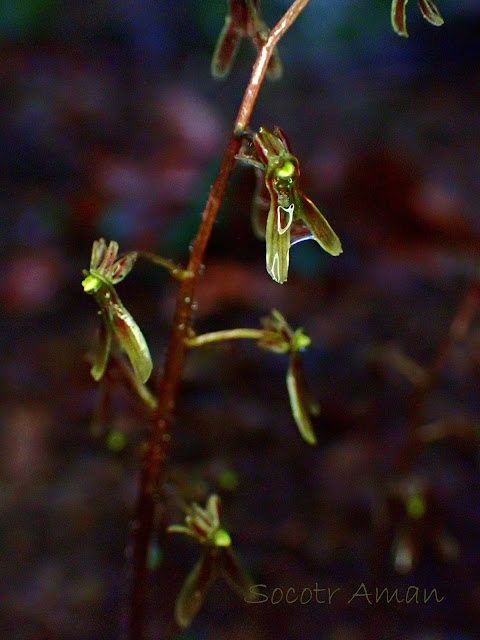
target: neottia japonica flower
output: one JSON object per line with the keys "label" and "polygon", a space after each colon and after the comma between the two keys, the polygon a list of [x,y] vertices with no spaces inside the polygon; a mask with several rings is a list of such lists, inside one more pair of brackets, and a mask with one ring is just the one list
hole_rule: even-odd
{"label": "neottia japonica flower", "polygon": [[196,503],[185,507],[186,514],[185,525],[172,525],[167,528],[169,532],[183,533],[195,539],[205,548],[201,557],[185,580],[176,601],[175,610],[175,618],[178,625],[183,628],[188,627],[199,610],[211,585],[217,577],[223,577],[232,589],[244,599],[249,592],[252,582],[250,578],[242,568],[231,547],[231,538],[228,532],[220,526],[220,498],[214,493],[208,498],[205,509],[201,507]]}
{"label": "neottia japonica flower", "polygon": [[[290,247],[299,242],[310,239],[315,239],[326,252],[337,257],[343,250],[339,239],[325,218],[314,204],[303,193],[300,188],[300,172],[298,159],[292,155],[286,137],[277,126],[272,133],[263,127],[250,138],[245,140],[238,158],[260,169],[264,174],[265,184],[268,190],[270,202],[265,231],[266,247],[266,263],[267,271],[276,282],[282,283],[287,280],[288,272]],[[254,219],[254,229],[262,229],[261,221]],[[262,213],[256,208],[253,216],[258,216]]]}
{"label": "neottia japonica flower", "polygon": [[104,374],[110,354],[113,335],[125,351],[132,365],[135,375],[141,383],[146,383],[151,373],[153,365],[147,343],[140,329],[119,298],[114,286],[126,277],[133,267],[138,256],[137,252],[130,252],[117,259],[118,245],[115,241],[111,241],[107,248],[106,241],[102,238],[93,243],[90,266],[88,271],[84,270],[85,279],[81,282],[85,292],[93,295],[100,308],[99,312],[103,321],[103,330],[98,348],[94,355],[94,362],[90,373],[96,381],[100,380]]}

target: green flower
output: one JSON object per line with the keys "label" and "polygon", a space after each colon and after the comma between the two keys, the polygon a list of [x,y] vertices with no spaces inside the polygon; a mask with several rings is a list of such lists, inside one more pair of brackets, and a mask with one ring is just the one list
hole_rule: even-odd
{"label": "green flower", "polygon": [[[406,7],[408,0],[392,0],[391,13],[391,20],[393,28],[397,34],[408,38],[408,33],[406,27]],[[432,24],[436,26],[440,26],[443,25],[444,21],[438,9],[432,0],[418,0],[418,4],[424,18]]]}
{"label": "green flower", "polygon": [[104,374],[111,351],[112,335],[116,338],[125,351],[132,365],[135,375],[140,382],[145,383],[150,376],[153,366],[148,346],[142,333],[138,326],[119,298],[114,286],[126,277],[133,267],[137,258],[137,252],[130,252],[117,259],[118,245],[115,241],[111,241],[107,248],[106,241],[102,238],[93,243],[91,256],[90,269],[83,272],[85,277],[82,283],[85,292],[94,296],[96,301],[100,308],[100,312],[103,322],[99,345],[94,355],[94,362],[90,373],[96,381],[100,380]]}
{"label": "green flower", "polygon": [[243,599],[247,596],[252,585],[252,581],[242,568],[231,547],[231,538],[227,531],[220,527],[219,511],[220,507],[220,501],[218,495],[214,494],[208,498],[205,510],[196,503],[186,507],[185,525],[172,525],[168,527],[168,531],[182,533],[194,538],[205,547],[203,554],[185,580],[176,601],[175,608],[175,618],[178,625],[182,628],[187,628],[198,612],[211,585],[217,577],[223,577],[232,589],[236,591]]}
{"label": "green flower", "polygon": [[[276,282],[282,283],[287,280],[288,272],[290,247],[299,242],[310,239],[316,240],[324,250],[337,257],[343,250],[339,239],[327,221],[314,204],[303,193],[300,188],[300,172],[298,159],[292,155],[287,141],[282,131],[277,126],[273,133],[264,128],[253,134],[252,139],[245,141],[238,157],[263,171],[265,183],[269,196],[269,209],[265,227],[266,251],[266,261],[267,271]],[[262,222],[256,219],[253,227],[263,231]],[[258,209],[253,215],[259,215]]]}
{"label": "green flower", "polygon": [[[219,37],[212,60],[211,69],[212,75],[216,78],[223,78],[228,75],[237,52],[241,38],[249,38],[258,51],[267,39],[269,34],[269,29],[260,16],[258,5],[260,0],[229,0],[229,8],[224,26]],[[267,68],[267,75],[272,81],[280,78],[282,74],[282,67],[278,53],[275,47]]]}
{"label": "green flower", "polygon": [[273,310],[270,316],[262,320],[264,330],[264,336],[258,343],[260,347],[275,353],[290,353],[289,366],[287,372],[286,381],[290,404],[293,417],[303,439],[310,444],[315,445],[317,441],[309,415],[319,415],[320,407],[311,394],[307,385],[304,374],[301,353],[311,342],[310,338],[304,334],[302,328],[293,331],[279,311]]}
{"label": "green flower", "polygon": [[196,503],[186,508],[185,525],[171,525],[168,529],[169,532],[183,533],[196,538],[199,543],[214,546],[230,546],[231,542],[230,536],[225,530],[220,528],[220,520],[219,516],[220,506],[220,501],[218,495],[213,494],[208,498],[205,510]]}

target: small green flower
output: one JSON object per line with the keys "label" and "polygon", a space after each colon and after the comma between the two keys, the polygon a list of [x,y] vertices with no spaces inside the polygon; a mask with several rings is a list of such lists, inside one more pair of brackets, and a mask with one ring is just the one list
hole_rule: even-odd
{"label": "small green flower", "polygon": [[[298,159],[292,155],[286,137],[277,126],[272,133],[263,127],[250,138],[245,140],[238,158],[252,165],[264,172],[264,179],[269,195],[269,208],[264,235],[262,222],[254,219],[254,228],[261,231],[266,240],[266,261],[267,271],[276,282],[282,283],[287,280],[288,274],[290,247],[299,242],[310,239],[315,239],[326,252],[337,257],[343,250],[339,239],[325,218],[313,203],[303,193],[300,188],[300,172]],[[256,210],[255,215],[260,212]]]}
{"label": "small green flower", "polygon": [[[406,7],[408,0],[392,0],[391,13],[391,20],[393,28],[398,35],[408,37],[408,33],[406,27]],[[439,27],[445,23],[438,9],[432,0],[418,0],[418,4],[424,18],[432,24]]]}
{"label": "small green flower", "polygon": [[286,380],[289,399],[293,417],[303,439],[310,444],[315,445],[317,441],[309,415],[319,415],[320,407],[310,393],[304,376],[301,352],[310,345],[311,339],[304,334],[302,329],[293,330],[279,311],[273,310],[270,316],[261,320],[265,330],[263,336],[258,343],[260,347],[275,353],[289,353],[290,357]]}
{"label": "small green flower", "polygon": [[227,531],[220,527],[220,520],[219,516],[220,504],[219,497],[215,493],[208,498],[205,509],[194,503],[186,509],[185,525],[172,525],[167,528],[169,532],[183,533],[196,539],[205,549],[200,559],[186,578],[175,603],[175,618],[178,625],[182,628],[187,628],[198,612],[211,585],[216,578],[222,576],[232,588],[244,599],[249,592],[252,582],[249,576],[245,573],[231,547],[231,538]]}
{"label": "small green flower", "polygon": [[220,501],[218,495],[212,494],[207,501],[205,510],[196,503],[186,508],[185,525],[172,525],[168,527],[168,531],[182,533],[196,538],[199,543],[207,545],[224,547],[230,546],[231,542],[230,536],[224,529],[220,528],[220,520],[219,516],[220,508]]}
{"label": "small green flower", "polygon": [[133,267],[137,258],[137,252],[130,252],[117,259],[118,245],[115,241],[111,241],[107,248],[106,241],[102,238],[93,243],[90,266],[89,270],[83,272],[85,277],[82,283],[85,292],[94,296],[96,301],[100,308],[100,312],[103,322],[99,345],[94,355],[94,361],[91,371],[91,376],[97,381],[103,377],[111,351],[112,335],[114,335],[127,354],[133,368],[135,375],[140,382],[145,383],[150,376],[153,366],[148,346],[142,333],[133,318],[123,305],[115,290],[114,285],[123,280]]}
{"label": "small green flower", "polygon": [[319,415],[320,407],[310,393],[305,380],[302,363],[301,352],[310,345],[311,341],[301,328],[294,331],[289,325],[281,313],[274,309],[269,316],[261,320],[263,328],[259,329],[240,328],[208,333],[186,339],[188,347],[199,347],[207,344],[230,339],[256,339],[259,347],[277,354],[290,354],[290,358],[286,381],[292,413],[298,428],[303,438],[310,444],[316,444],[316,439],[309,415]]}
{"label": "small green flower", "polygon": [[[224,26],[219,37],[212,60],[211,69],[212,75],[216,78],[223,78],[228,75],[237,52],[241,38],[249,38],[258,51],[267,39],[269,34],[269,29],[260,16],[258,5],[260,0],[229,0],[229,6]],[[272,81],[280,78],[282,74],[282,67],[276,47],[267,67],[267,75]]]}

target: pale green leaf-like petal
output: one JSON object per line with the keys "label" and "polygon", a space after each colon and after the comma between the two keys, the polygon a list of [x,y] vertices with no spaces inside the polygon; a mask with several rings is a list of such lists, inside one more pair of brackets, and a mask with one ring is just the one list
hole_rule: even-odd
{"label": "pale green leaf-like petal", "polygon": [[340,240],[331,227],[328,222],[311,200],[302,194],[302,211],[301,216],[304,221],[312,233],[314,238],[322,248],[332,256],[339,256],[343,251]]}
{"label": "pale green leaf-like petal", "polygon": [[206,512],[210,518],[211,522],[214,527],[219,527],[220,523],[220,500],[218,494],[213,494],[209,496],[206,505]]}
{"label": "pale green leaf-like petal", "polygon": [[246,571],[242,567],[236,555],[231,547],[229,547],[222,550],[221,563],[221,572],[226,581],[233,590],[244,600],[249,595],[251,595],[250,589],[253,585],[253,581]]}
{"label": "pale green leaf-like petal", "polygon": [[229,73],[233,62],[236,56],[241,36],[230,15],[226,19],[216,45],[211,64],[211,73],[214,78],[221,79],[226,77]]}
{"label": "pale green leaf-like petal", "polygon": [[310,444],[315,445],[317,441],[309,415],[309,410],[316,409],[311,413],[318,413],[317,406],[314,406],[309,395],[304,378],[302,369],[301,356],[295,352],[291,354],[289,367],[287,373],[287,386],[292,414],[300,433],[305,441]]}
{"label": "pale green leaf-like petal", "polygon": [[112,284],[116,284],[121,281],[129,274],[133,267],[136,261],[138,256],[138,252],[129,252],[117,260],[112,267],[111,280]]}
{"label": "pale green leaf-like petal", "polygon": [[408,37],[408,33],[406,27],[406,7],[408,0],[392,0],[391,13],[391,20],[392,26],[395,32],[399,35],[404,37]]}
{"label": "pale green leaf-like petal", "polygon": [[148,346],[140,329],[129,312],[125,308],[112,286],[101,290],[96,296],[97,301],[108,319],[108,321],[116,337],[125,351],[132,365],[135,375],[140,382],[145,383],[148,379],[152,371],[153,365]]}
{"label": "pale green leaf-like petal", "polygon": [[210,586],[216,576],[217,550],[208,549],[194,567],[185,580],[176,601],[175,610],[175,619],[177,623],[181,628],[188,628],[199,611]]}
{"label": "pale green leaf-like petal", "polygon": [[93,355],[93,363],[90,372],[95,381],[99,381],[104,375],[110,354],[111,348],[112,331],[105,317],[104,312],[102,312],[102,323],[100,329],[99,343]]}
{"label": "pale green leaf-like petal", "polygon": [[438,9],[432,0],[417,0],[422,14],[426,20],[435,26],[441,26],[445,23]]}

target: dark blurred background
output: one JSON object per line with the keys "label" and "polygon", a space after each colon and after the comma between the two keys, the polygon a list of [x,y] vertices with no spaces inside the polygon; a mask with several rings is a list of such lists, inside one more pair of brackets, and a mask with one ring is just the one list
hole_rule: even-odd
{"label": "dark blurred background", "polygon": [[[225,522],[244,565],[267,588],[339,587],[348,595],[364,582],[371,587],[438,589],[441,604],[349,604],[341,597],[331,605],[244,604],[219,580],[184,639],[271,640],[469,640],[477,637],[480,623],[478,450],[476,437],[447,438],[428,446],[406,468],[397,465],[411,422],[412,384],[399,371],[400,353],[426,367],[440,357],[452,320],[479,267],[480,121],[480,7],[477,0],[437,0],[446,25],[439,29],[425,23],[414,1],[407,5],[409,40],[397,37],[390,27],[390,0],[314,0],[278,47],[285,67],[282,81],[263,85],[251,126],[283,127],[301,164],[304,190],[326,215],[343,242],[344,254],[334,260],[311,241],[292,248],[289,284],[276,285],[265,272],[265,245],[253,237],[249,218],[255,176],[250,168],[238,165],[215,228],[198,294],[197,331],[256,325],[274,307],[313,338],[304,359],[307,378],[323,412],[314,422],[319,444],[313,448],[302,442],[290,413],[285,384],[286,361],[243,341],[194,351],[189,356],[171,448],[168,513],[160,510],[160,526],[150,556],[149,638],[162,638],[183,580],[199,555],[199,549],[181,537],[163,534],[164,524],[181,520],[173,495],[202,502],[212,490],[222,495]],[[226,0],[206,2],[163,0],[3,0],[0,4],[0,218],[2,329],[0,499],[2,544],[0,638],[7,640],[116,640],[124,637],[129,571],[129,519],[138,481],[139,449],[149,417],[125,392],[113,370],[100,386],[92,381],[84,355],[93,345],[98,322],[94,301],[82,292],[81,281],[95,238],[117,239],[121,250],[144,249],[184,262],[254,61],[254,49],[245,40],[229,80],[217,83],[209,75],[211,55],[225,15]],[[421,422],[461,421],[467,435],[474,431],[480,410],[480,316],[475,314],[468,332],[445,352],[437,382],[414,419]],[[177,284],[151,265],[139,265],[119,288],[119,294],[144,331],[156,363],[162,362]],[[419,477],[429,498],[418,510],[392,507],[392,492]],[[261,12],[271,27],[289,4],[289,0],[263,0]],[[409,575],[394,570],[401,539],[417,565]]]}

